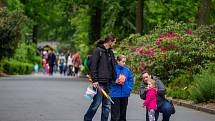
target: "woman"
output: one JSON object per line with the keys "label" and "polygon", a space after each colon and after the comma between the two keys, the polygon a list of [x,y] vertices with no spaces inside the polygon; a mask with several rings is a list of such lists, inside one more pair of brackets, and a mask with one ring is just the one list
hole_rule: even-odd
{"label": "woman", "polygon": [[80,68],[81,62],[81,60],[79,52],[78,51],[75,55],[74,53],[73,63],[74,69],[75,77],[79,77],[78,74]]}
{"label": "woman", "polygon": [[115,66],[117,75],[117,79],[116,80],[112,85],[112,91],[111,96],[114,103],[115,104],[111,104],[111,121],[126,121],[126,114],[128,102],[128,98],[130,95],[131,90],[132,92],[133,82],[133,76],[131,72],[128,68],[124,66],[126,61],[126,57],[123,55],[119,55],[117,58],[117,65]]}

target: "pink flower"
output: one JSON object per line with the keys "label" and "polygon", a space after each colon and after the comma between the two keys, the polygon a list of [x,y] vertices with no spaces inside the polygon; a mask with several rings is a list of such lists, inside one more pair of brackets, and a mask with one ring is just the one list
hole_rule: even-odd
{"label": "pink flower", "polygon": [[142,53],[146,54],[150,54],[150,50],[147,50]]}
{"label": "pink flower", "polygon": [[160,46],[160,41],[161,43],[160,39],[156,41],[156,45],[159,46]]}
{"label": "pink flower", "polygon": [[174,33],[169,33],[165,35],[167,36],[165,37],[170,38],[176,36],[176,34]]}
{"label": "pink flower", "polygon": [[151,48],[150,51],[149,55],[152,56],[154,56],[154,48]]}
{"label": "pink flower", "polygon": [[187,33],[185,34],[192,35],[193,34],[191,30],[189,30],[185,32]]}
{"label": "pink flower", "polygon": [[144,65],[144,62],[139,62],[139,65]]}
{"label": "pink flower", "polygon": [[135,52],[135,48],[130,48],[131,53],[132,52]]}
{"label": "pink flower", "polygon": [[154,48],[151,48],[150,51],[153,52],[154,52]]}
{"label": "pink flower", "polygon": [[163,35],[161,35],[160,38],[161,39],[165,38],[165,36]]}
{"label": "pink flower", "polygon": [[137,51],[139,54],[143,53],[143,49],[142,48],[138,48]]}
{"label": "pink flower", "polygon": [[154,60],[152,59],[150,59],[150,63],[154,62]]}
{"label": "pink flower", "polygon": [[175,46],[173,43],[172,48],[176,48],[176,44]]}
{"label": "pink flower", "polygon": [[167,51],[168,49],[164,47],[161,47],[160,50],[163,51]]}
{"label": "pink flower", "polygon": [[154,56],[154,52],[153,52],[148,55],[153,56]]}

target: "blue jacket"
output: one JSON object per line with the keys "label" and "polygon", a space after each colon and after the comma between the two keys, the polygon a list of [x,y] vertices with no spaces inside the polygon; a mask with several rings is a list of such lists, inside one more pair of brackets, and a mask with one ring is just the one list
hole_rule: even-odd
{"label": "blue jacket", "polygon": [[116,65],[115,66],[117,75],[117,79],[121,73],[122,74],[126,75],[126,79],[125,80],[124,85],[118,84],[114,82],[112,84],[112,88],[111,97],[128,97],[130,96],[130,92],[132,91],[133,84],[134,82],[132,72],[126,67],[119,66],[118,64]]}

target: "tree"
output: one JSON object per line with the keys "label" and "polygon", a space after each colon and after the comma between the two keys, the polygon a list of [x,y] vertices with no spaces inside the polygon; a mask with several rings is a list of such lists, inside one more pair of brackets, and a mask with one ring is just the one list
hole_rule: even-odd
{"label": "tree", "polygon": [[136,33],[142,34],[143,32],[142,33],[143,27],[143,12],[144,0],[138,0],[137,4],[136,17]]}
{"label": "tree", "polygon": [[197,22],[197,26],[204,25],[208,25],[209,24],[209,20],[211,8],[211,5],[212,1],[210,0],[201,0],[199,6],[198,13]]}
{"label": "tree", "polygon": [[0,0],[0,8],[5,7],[6,6],[5,1],[6,0]]}
{"label": "tree", "polygon": [[90,28],[91,28],[89,32],[89,36],[90,44],[91,44],[100,39],[101,27],[102,15],[102,11],[101,6],[102,8],[102,3],[100,0],[96,3],[89,6],[92,6],[90,12],[91,17],[90,20]]}
{"label": "tree", "polygon": [[6,9],[8,8],[0,8],[0,17],[1,15],[0,24],[0,40],[1,44],[0,49],[1,54],[0,55],[0,60],[5,57],[10,57],[14,54],[20,40],[21,36],[21,26],[26,22],[26,18],[21,11],[15,11],[11,12]]}

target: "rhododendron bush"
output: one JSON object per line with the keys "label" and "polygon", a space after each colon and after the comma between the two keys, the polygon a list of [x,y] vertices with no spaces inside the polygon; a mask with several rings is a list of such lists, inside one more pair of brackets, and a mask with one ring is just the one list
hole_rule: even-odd
{"label": "rhododendron bush", "polygon": [[215,60],[215,26],[201,27],[197,29],[194,29],[195,26],[191,24],[179,23],[172,21],[168,21],[159,26],[153,31],[148,34],[141,36],[137,34],[130,35],[130,37],[126,38],[121,42],[117,48],[117,53],[123,54],[127,55],[128,59],[127,64],[131,69],[136,77],[140,76],[141,71],[143,71],[145,66],[148,65],[151,67],[153,74],[159,76],[163,80],[167,81],[185,72],[191,74],[191,75],[196,73],[207,63]]}

